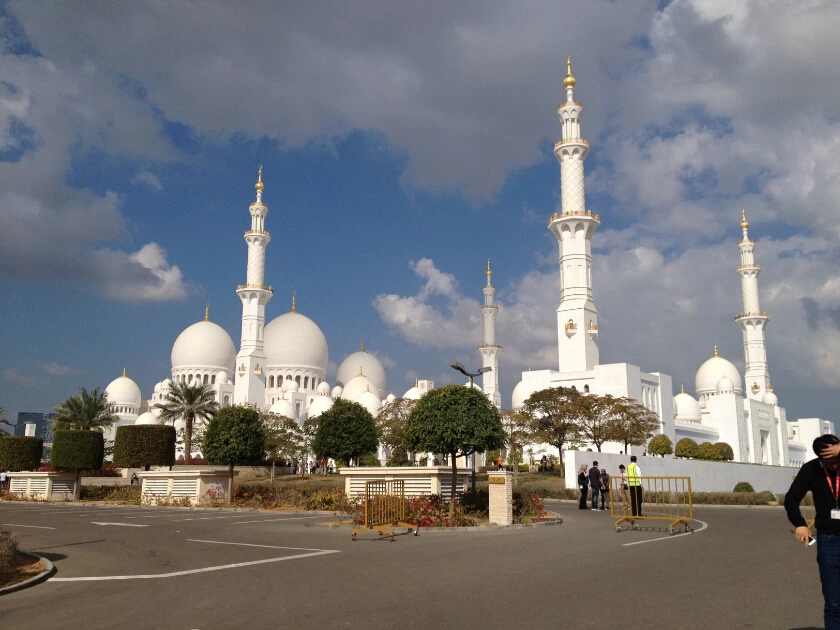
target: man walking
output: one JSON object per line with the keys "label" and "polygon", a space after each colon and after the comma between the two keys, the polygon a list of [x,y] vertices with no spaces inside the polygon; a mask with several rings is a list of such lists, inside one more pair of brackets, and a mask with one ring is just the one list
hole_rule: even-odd
{"label": "man walking", "polygon": [[601,504],[600,509],[603,511],[610,508],[610,477],[605,467],[601,471],[601,481],[602,485],[601,498]]}
{"label": "man walking", "polygon": [[598,466],[598,462],[594,461],[592,466],[589,470],[589,482],[591,490],[592,511],[598,511],[598,501],[600,492],[602,487],[601,472]]}
{"label": "man walking", "polygon": [[642,507],[643,495],[641,482],[640,478],[642,473],[640,468],[637,463],[637,458],[634,454],[631,458],[631,462],[628,468],[628,481],[631,503],[631,510],[632,516],[642,516]]}
{"label": "man walking", "polygon": [[796,476],[785,498],[784,504],[789,520],[795,527],[795,537],[798,542],[807,543],[810,537],[810,529],[800,511],[800,503],[809,490],[812,494],[816,513],[815,524],[817,531],[817,558],[824,599],[824,621],[826,630],[840,630],[840,475],[838,471],[840,460],[836,454],[840,451],[840,437],[828,434],[816,438],[813,443],[813,451],[818,454],[818,458],[806,462]]}

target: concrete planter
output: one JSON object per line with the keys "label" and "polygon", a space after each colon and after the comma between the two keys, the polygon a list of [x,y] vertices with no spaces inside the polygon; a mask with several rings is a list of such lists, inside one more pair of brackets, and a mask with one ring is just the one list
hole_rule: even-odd
{"label": "concrete planter", "polygon": [[[363,496],[366,481],[378,480],[382,481],[401,480],[405,481],[405,490],[406,496],[418,496],[430,494],[438,494],[445,497],[450,495],[451,489],[452,468],[444,466],[429,467],[344,467],[338,472],[345,477],[345,491],[348,496]],[[456,493],[462,493],[467,489],[469,477],[471,473],[470,469],[458,468],[456,482]]]}
{"label": "concrete planter", "polygon": [[[170,501],[188,497],[192,506],[198,506],[202,499],[221,500],[226,500],[229,475],[228,470],[217,470],[199,470],[171,472],[167,471],[144,472],[136,473],[141,481],[141,492],[144,501],[154,505],[164,501]],[[238,471],[234,471],[234,477],[238,476]]]}
{"label": "concrete planter", "polygon": [[76,483],[77,479],[76,474],[71,472],[13,472],[8,474],[10,479],[10,492],[28,497],[34,500],[61,501],[74,501],[79,499],[80,485]]}

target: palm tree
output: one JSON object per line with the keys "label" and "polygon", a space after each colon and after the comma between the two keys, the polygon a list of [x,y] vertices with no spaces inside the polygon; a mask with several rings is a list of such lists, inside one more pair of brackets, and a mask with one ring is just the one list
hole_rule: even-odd
{"label": "palm tree", "polygon": [[100,394],[98,388],[88,392],[84,387],[80,387],[78,393],[64,401],[55,409],[55,415],[53,420],[55,429],[88,430],[102,431],[119,420],[118,416],[114,414],[106,393]]}
{"label": "palm tree", "polygon": [[209,385],[182,383],[175,382],[171,386],[163,405],[155,405],[162,409],[160,419],[164,421],[183,419],[184,427],[185,463],[191,459],[191,453],[193,430],[195,421],[200,420],[207,422],[214,417],[219,407],[213,390]]}
{"label": "palm tree", "polygon": [[12,426],[11,423],[10,423],[3,418],[1,417],[5,414],[5,409],[2,407],[0,407],[0,424],[4,424],[8,426]]}

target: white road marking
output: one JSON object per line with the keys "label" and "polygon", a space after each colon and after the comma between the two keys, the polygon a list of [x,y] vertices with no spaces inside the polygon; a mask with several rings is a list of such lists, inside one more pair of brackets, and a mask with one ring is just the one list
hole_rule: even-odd
{"label": "white road marking", "polygon": [[693,532],[686,532],[679,534],[670,535],[663,537],[641,541],[638,541],[624,544],[621,546],[630,546],[660,541],[673,539],[684,536],[691,535],[694,533],[698,533],[702,531],[708,527],[707,523],[698,519],[693,519],[702,524],[702,527],[698,529]]}
{"label": "white road marking", "polygon": [[131,523],[113,522],[94,522],[90,523],[102,526],[117,526],[138,527],[148,527],[148,525],[135,524]]}
{"label": "white road marking", "polygon": [[215,571],[284,561],[337,553],[341,553],[336,550],[323,550],[314,552],[281,557],[238,563],[161,574],[139,575],[129,575],[85,577],[52,578],[46,583],[63,582],[98,581],[124,580],[169,578]]}
{"label": "white road marking", "polygon": [[329,518],[331,517],[322,515],[320,516],[294,517],[290,518],[266,519],[249,521],[240,521],[229,523],[232,524],[240,524],[257,523],[268,522],[285,521],[298,520],[318,518]]}
{"label": "white road marking", "polygon": [[222,516],[200,517],[184,519],[175,519],[174,523],[175,522],[190,521],[199,520],[224,519],[237,518],[241,518],[244,516],[241,514],[230,516]]}
{"label": "white road marking", "polygon": [[328,550],[323,550],[306,548],[302,548],[278,546],[234,542],[216,541],[196,539],[186,539],[187,541],[192,542],[227,545],[242,546],[276,549],[296,550],[305,551],[330,551]]}
{"label": "white road marking", "polygon": [[57,528],[51,527],[42,526],[26,525],[20,524],[2,523],[3,526],[13,527],[36,528],[41,529],[45,529],[54,530]]}

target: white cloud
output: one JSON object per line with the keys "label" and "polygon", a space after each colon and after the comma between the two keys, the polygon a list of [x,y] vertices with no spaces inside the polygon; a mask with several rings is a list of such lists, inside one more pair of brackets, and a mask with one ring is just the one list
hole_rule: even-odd
{"label": "white cloud", "polygon": [[165,251],[155,243],[148,243],[135,253],[126,256],[123,252],[101,251],[102,271],[104,275],[104,289],[107,295],[114,298],[134,302],[163,301],[183,299],[187,296],[188,290],[179,268],[168,263]]}
{"label": "white cloud", "polygon": [[143,184],[156,191],[161,191],[163,187],[158,178],[153,172],[143,170],[137,173],[131,180],[133,184]]}
{"label": "white cloud", "polygon": [[84,374],[84,370],[75,369],[63,364],[55,362],[48,362],[40,365],[45,373],[55,376],[64,376],[72,374]]}
{"label": "white cloud", "polygon": [[4,378],[9,381],[23,387],[30,388],[34,387],[43,383],[45,380],[36,375],[26,375],[16,368],[7,368],[3,373]]}

